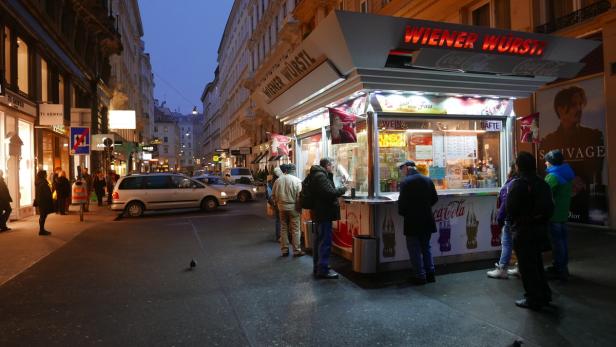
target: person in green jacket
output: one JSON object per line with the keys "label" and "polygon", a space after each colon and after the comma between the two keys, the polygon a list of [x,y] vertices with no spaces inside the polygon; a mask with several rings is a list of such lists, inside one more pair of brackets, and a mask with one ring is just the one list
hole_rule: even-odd
{"label": "person in green jacket", "polygon": [[550,230],[552,245],[553,261],[553,265],[546,269],[548,276],[553,279],[567,280],[569,274],[568,265],[567,223],[569,215],[570,203],[572,194],[573,182],[575,175],[570,165],[564,162],[564,158],[562,152],[558,149],[548,152],[545,156],[547,169],[545,180],[551,188],[555,206],[554,213],[550,221]]}

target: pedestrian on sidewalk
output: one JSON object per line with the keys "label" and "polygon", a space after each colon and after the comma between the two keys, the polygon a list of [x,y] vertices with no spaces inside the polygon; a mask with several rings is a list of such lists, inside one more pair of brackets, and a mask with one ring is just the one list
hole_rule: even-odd
{"label": "pedestrian on sidewalk", "polygon": [[511,228],[513,235],[513,244],[518,260],[519,269],[525,293],[523,298],[515,302],[516,306],[537,310],[546,305],[552,300],[551,290],[547,282],[543,266],[542,252],[550,248],[548,225],[554,209],[550,188],[547,183],[537,175],[536,170],[535,158],[529,152],[520,152],[517,157],[516,162],[519,178],[513,182],[507,196],[506,217],[511,223]]}
{"label": "pedestrian on sidewalk", "polygon": [[86,191],[87,197],[86,202],[84,205],[84,212],[89,212],[90,196],[93,190],[93,180],[91,176],[88,172],[87,168],[83,167],[82,170],[82,177],[85,184]]}
{"label": "pedestrian on sidewalk", "polygon": [[266,197],[267,203],[273,211],[274,216],[275,220],[275,238],[276,242],[280,242],[280,217],[277,205],[272,195],[273,190],[273,186],[278,177],[283,174],[280,168],[276,167],[273,171],[273,175],[268,176],[268,180],[266,188]]}
{"label": "pedestrian on sidewalk", "polygon": [[302,187],[301,180],[295,176],[295,164],[285,164],[281,169],[283,173],[276,181],[273,186],[272,195],[273,200],[275,201],[279,211],[280,225],[280,246],[283,258],[289,255],[288,234],[291,233],[293,252],[293,257],[299,257],[305,255],[305,252],[301,250],[300,239],[300,215],[301,209],[298,204],[299,196]]}
{"label": "pedestrian on sidewalk", "polygon": [[59,214],[64,215],[68,215],[68,208],[70,204],[71,192],[71,187],[70,182],[66,176],[66,172],[62,170],[58,178],[56,187],[57,193],[57,197],[59,212]]}
{"label": "pedestrian on sidewalk", "polygon": [[106,180],[107,188],[107,201],[108,205],[112,205],[112,195],[115,184],[116,183],[118,178],[116,176],[115,172],[111,169],[108,173]]}
{"label": "pedestrian on sidewalk", "polygon": [[7,225],[8,220],[10,215],[12,211],[11,205],[12,199],[9,191],[4,179],[2,170],[0,170],[0,232],[11,230]]}
{"label": "pedestrian on sidewalk", "polygon": [[438,198],[434,184],[431,179],[418,172],[415,162],[408,160],[400,166],[402,180],[400,184],[400,193],[398,201],[398,214],[404,217],[404,232],[413,272],[412,283],[416,285],[423,285],[429,282],[435,282],[435,269],[431,251],[430,241],[431,235],[437,231],[431,207],[437,202]]}
{"label": "pedestrian on sidewalk", "polygon": [[58,183],[58,180],[62,171],[62,167],[56,167],[51,177],[51,188],[52,194],[53,208],[53,212],[59,213],[60,209],[59,207],[57,195],[58,195],[57,187]]}
{"label": "pedestrian on sidewalk", "polygon": [[497,200],[497,222],[501,230],[501,255],[499,261],[495,264],[496,268],[493,270],[487,272],[487,276],[491,278],[502,279],[507,279],[511,275],[518,272],[516,267],[515,271],[509,271],[515,269],[507,269],[511,260],[513,248],[512,245],[511,222],[506,217],[506,205],[507,195],[513,183],[518,177],[515,162],[510,165],[507,181],[500,191]]}
{"label": "pedestrian on sidewalk", "polygon": [[47,177],[47,173],[45,170],[41,170],[37,173],[36,180],[35,193],[35,197],[34,206],[38,208],[40,216],[39,221],[39,236],[46,236],[52,233],[46,230],[45,229],[45,224],[48,214],[52,213],[54,209],[52,195],[50,187],[46,177]]}
{"label": "pedestrian on sidewalk", "polygon": [[105,178],[102,172],[99,170],[96,174],[93,181],[93,186],[95,193],[97,197],[97,202],[98,206],[103,206],[103,200],[105,192],[105,187],[106,185]]}
{"label": "pedestrian on sidewalk", "polygon": [[346,193],[347,187],[336,188],[333,179],[333,172],[334,164],[332,160],[328,158],[323,158],[318,165],[314,165],[310,168],[308,189],[314,201],[314,207],[312,210],[312,221],[317,224],[317,234],[313,249],[316,254],[313,265],[313,273],[316,278],[331,279],[336,279],[340,276],[334,271],[329,268],[329,260],[331,252],[332,240],[332,222],[340,219],[340,209],[338,198]]}
{"label": "pedestrian on sidewalk", "polygon": [[550,221],[550,232],[552,245],[553,265],[547,268],[547,274],[549,279],[559,279],[563,281],[567,280],[569,275],[568,264],[568,249],[567,224],[573,187],[573,180],[575,175],[570,165],[564,162],[564,158],[562,152],[557,149],[549,152],[545,155],[546,173],[545,181],[550,186],[555,206],[554,213]]}

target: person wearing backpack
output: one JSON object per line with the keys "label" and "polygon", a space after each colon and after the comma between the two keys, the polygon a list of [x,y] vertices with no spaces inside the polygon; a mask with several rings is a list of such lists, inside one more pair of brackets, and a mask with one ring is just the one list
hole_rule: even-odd
{"label": "person wearing backpack", "polygon": [[317,236],[315,242],[315,250],[313,274],[316,278],[329,279],[336,279],[340,276],[334,271],[329,268],[329,259],[331,251],[332,239],[332,222],[340,219],[340,207],[338,202],[338,198],[346,193],[347,187],[336,188],[333,179],[333,163],[331,159],[327,158],[323,158],[318,165],[313,165],[310,169],[309,175],[303,186],[309,189],[309,193],[302,196],[308,196],[312,203],[307,205],[304,198],[302,199],[302,208],[306,208],[310,205],[312,205],[313,222],[317,223]]}
{"label": "person wearing backpack", "polygon": [[569,275],[568,266],[567,224],[573,187],[573,180],[575,175],[570,165],[564,162],[563,153],[557,149],[549,152],[545,155],[545,163],[547,167],[545,180],[550,187],[555,205],[554,213],[550,221],[550,233],[552,245],[553,265],[547,268],[546,271],[549,279],[559,279],[563,281],[567,280]]}
{"label": "person wearing backpack", "polygon": [[283,258],[289,255],[288,234],[291,233],[293,252],[293,257],[299,257],[305,255],[305,252],[301,250],[300,241],[300,213],[301,209],[298,208],[299,195],[302,188],[302,182],[298,177],[294,176],[295,168],[295,164],[286,164],[282,170],[284,174],[278,178],[273,186],[272,197],[278,207],[280,222],[280,245]]}
{"label": "person wearing backpack", "polygon": [[525,292],[524,298],[518,300],[514,303],[519,307],[537,310],[546,305],[552,300],[551,291],[547,281],[543,265],[542,252],[549,248],[548,224],[554,209],[551,192],[548,184],[537,175],[535,158],[529,152],[520,152],[515,160],[519,176],[512,184],[506,200],[506,219],[510,221],[513,238],[513,244],[518,260],[518,266]]}

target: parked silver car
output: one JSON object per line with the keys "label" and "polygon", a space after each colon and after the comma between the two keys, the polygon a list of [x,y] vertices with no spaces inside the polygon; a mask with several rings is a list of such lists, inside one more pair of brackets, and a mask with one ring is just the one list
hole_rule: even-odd
{"label": "parked silver car", "polygon": [[227,199],[226,193],[207,186],[200,182],[180,174],[158,173],[154,174],[140,174],[121,177],[113,189],[111,210],[124,211],[126,215],[133,217],[141,216],[145,210],[155,210],[185,208],[200,208],[205,211],[213,211],[219,206],[226,205]]}
{"label": "parked silver car", "polygon": [[197,180],[218,191],[226,193],[229,200],[237,200],[241,202],[245,202],[256,199],[257,195],[257,187],[253,185],[234,183],[230,183],[224,180],[222,177],[213,175],[201,175],[199,176],[194,176],[193,179]]}

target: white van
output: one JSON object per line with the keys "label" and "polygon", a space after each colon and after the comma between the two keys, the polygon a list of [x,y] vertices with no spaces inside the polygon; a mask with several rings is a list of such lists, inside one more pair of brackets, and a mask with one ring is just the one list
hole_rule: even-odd
{"label": "white van", "polygon": [[228,169],[225,173],[225,177],[228,173],[230,176],[230,181],[234,183],[252,184],[254,180],[252,172],[249,168],[237,167]]}

